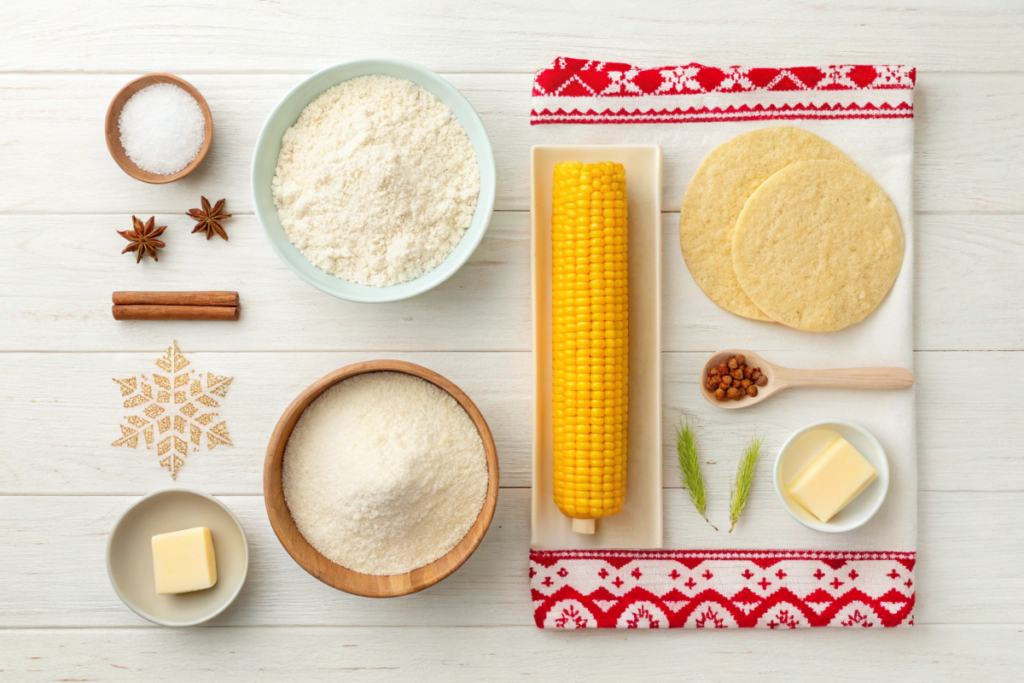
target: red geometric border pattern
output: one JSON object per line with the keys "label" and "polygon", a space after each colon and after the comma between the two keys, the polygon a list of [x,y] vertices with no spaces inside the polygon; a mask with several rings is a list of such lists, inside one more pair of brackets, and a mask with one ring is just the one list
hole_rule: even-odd
{"label": "red geometric border pattern", "polygon": [[782,92],[808,90],[828,91],[843,90],[912,90],[916,82],[916,68],[898,65],[835,65],[819,67],[760,68],[735,66],[724,68],[692,63],[686,65],[645,68],[623,63],[557,57],[551,66],[535,73],[533,96],[622,96],[756,92]]}
{"label": "red geometric border pattern", "polygon": [[901,102],[894,106],[887,103],[878,106],[867,104],[862,106],[854,103],[844,106],[840,104],[830,105],[799,104],[793,105],[748,105],[707,108],[709,107],[652,111],[605,110],[598,113],[592,109],[582,112],[575,110],[568,112],[560,108],[553,112],[544,109],[535,114],[535,123],[663,123],[727,121],[814,119],[913,119],[913,105]]}
{"label": "red geometric border pattern", "polygon": [[784,628],[833,626],[888,627],[913,626],[915,552],[850,552],[758,550],[697,551],[667,550],[663,551],[530,551],[530,582],[536,625],[541,628]]}
{"label": "red geometric border pattern", "polygon": [[[692,63],[686,65],[645,68],[623,63],[576,59],[559,57],[551,66],[535,73],[532,92],[535,102],[530,124],[559,123],[652,123],[739,120],[828,118],[913,118],[912,98],[908,95],[916,85],[916,68],[898,65],[835,65],[819,67],[764,68],[735,66],[723,68]],[[692,105],[662,107],[652,106],[651,99],[672,98],[677,102],[681,97]],[[705,101],[708,95],[728,99],[728,104],[710,104]],[[594,99],[607,101],[609,108],[592,107]],[[575,102],[588,100],[583,110]],[[870,101],[862,101],[865,95],[872,97]]]}

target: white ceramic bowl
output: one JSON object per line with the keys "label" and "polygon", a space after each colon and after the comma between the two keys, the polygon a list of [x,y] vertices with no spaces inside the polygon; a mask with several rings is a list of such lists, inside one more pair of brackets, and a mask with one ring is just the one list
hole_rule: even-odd
{"label": "white ceramic bowl", "polygon": [[[888,491],[890,476],[886,454],[877,439],[861,426],[843,420],[830,420],[811,424],[795,432],[783,445],[776,459],[773,474],[775,490],[784,507],[791,516],[806,527],[822,532],[839,533],[856,529],[870,520],[881,506]],[[808,442],[816,440],[813,432],[821,429],[829,429],[837,432],[859,451],[878,473],[878,477],[864,492],[827,522],[822,522],[792,499],[785,488],[827,444],[823,442],[812,444]],[[801,451],[808,452],[801,458]]]}
{"label": "white ceramic bowl", "polygon": [[[294,87],[275,107],[264,124],[257,141],[251,167],[251,190],[254,209],[275,252],[290,269],[309,284],[333,296],[357,302],[384,302],[402,300],[425,292],[447,280],[465,263],[483,238],[493,212],[496,187],[495,161],[487,132],[475,110],[457,89],[438,75],[414,63],[393,59],[369,59],[342,63],[317,72]],[[435,95],[451,109],[465,130],[476,153],[481,179],[480,192],[471,224],[459,243],[446,259],[433,270],[412,281],[382,288],[361,285],[343,280],[315,267],[289,240],[280,222],[273,200],[271,186],[284,133],[294,124],[306,105],[329,88],[357,76],[381,74],[410,80]]]}
{"label": "white ceramic bowl", "polygon": [[[111,530],[106,547],[106,561],[108,574],[115,592],[126,605],[145,619],[163,626],[192,626],[208,621],[225,610],[238,595],[246,579],[249,558],[247,541],[241,525],[229,508],[213,497],[201,492],[182,488],[174,488],[154,492],[136,501],[124,511]],[[153,535],[181,530],[200,526],[209,527],[212,536],[218,575],[216,584],[210,589],[177,595],[157,595],[155,586],[151,539]]]}

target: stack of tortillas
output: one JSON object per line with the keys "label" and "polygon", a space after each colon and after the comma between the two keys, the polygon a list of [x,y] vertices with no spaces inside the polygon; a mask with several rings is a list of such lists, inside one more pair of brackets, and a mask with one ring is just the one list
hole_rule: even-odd
{"label": "stack of tortillas", "polygon": [[701,164],[690,183],[682,204],[680,227],[681,246],[688,267],[698,285],[719,307],[754,320],[773,321],[806,331],[835,331],[861,321],[881,303],[900,271],[904,252],[904,236],[896,209],[880,186],[834,145],[815,135],[794,127],[770,127],[742,134],[714,149]]}

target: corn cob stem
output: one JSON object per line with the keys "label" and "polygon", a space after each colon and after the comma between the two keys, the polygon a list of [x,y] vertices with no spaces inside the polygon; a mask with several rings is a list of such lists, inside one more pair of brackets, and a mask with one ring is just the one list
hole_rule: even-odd
{"label": "corn cob stem", "polygon": [[586,519],[572,518],[572,527],[573,532],[588,535],[592,535],[596,533],[596,529],[597,519]]}

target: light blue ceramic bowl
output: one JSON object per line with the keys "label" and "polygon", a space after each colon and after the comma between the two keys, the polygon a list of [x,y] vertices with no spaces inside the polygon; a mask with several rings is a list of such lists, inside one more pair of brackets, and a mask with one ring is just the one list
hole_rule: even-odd
{"label": "light blue ceramic bowl", "polygon": [[[495,162],[489,138],[482,122],[472,106],[456,88],[433,72],[411,62],[393,59],[370,59],[343,63],[317,72],[294,87],[275,107],[264,124],[256,144],[251,171],[251,189],[253,205],[273,249],[289,268],[309,284],[333,296],[357,302],[384,302],[402,300],[428,291],[451,277],[468,259],[480,242],[488,226],[494,208],[496,179]],[[283,135],[310,102],[327,89],[352,78],[372,74],[382,74],[409,80],[431,92],[452,110],[466,131],[476,153],[481,175],[480,193],[472,222],[460,242],[444,261],[433,270],[414,280],[385,288],[370,287],[343,280],[314,267],[290,241],[281,224],[273,201],[271,188]]]}

